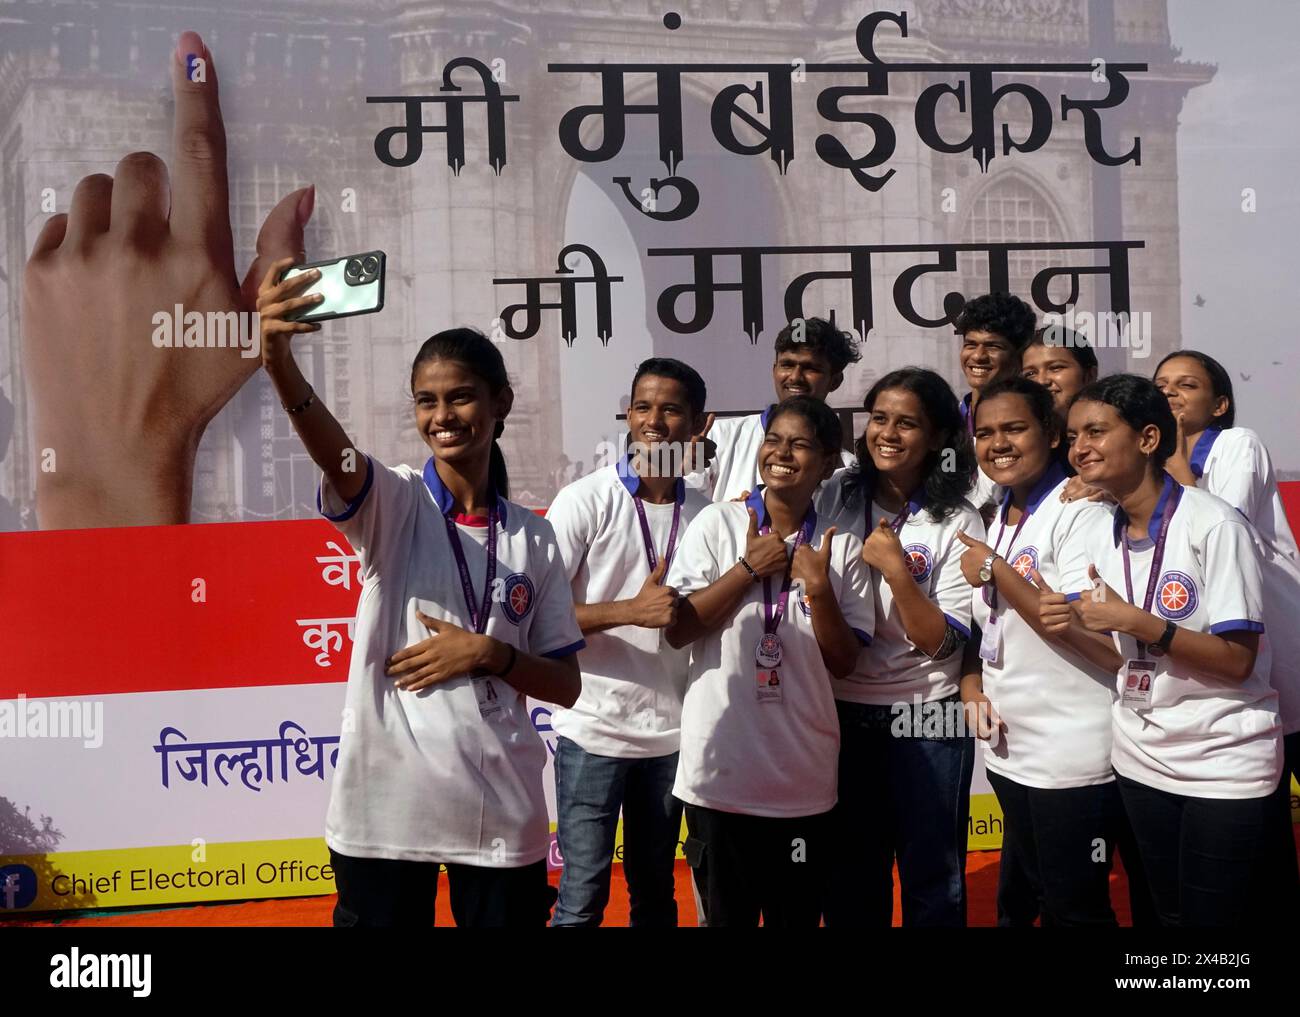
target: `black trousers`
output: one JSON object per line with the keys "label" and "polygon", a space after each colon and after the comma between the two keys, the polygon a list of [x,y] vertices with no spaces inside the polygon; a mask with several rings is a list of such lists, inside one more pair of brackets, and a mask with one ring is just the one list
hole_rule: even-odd
{"label": "black trousers", "polygon": [[[434,925],[439,863],[349,857],[330,850],[338,897],[333,916],[334,927],[427,928]],[[546,927],[557,892],[548,884],[545,860],[518,868],[494,868],[456,864],[447,865],[451,908],[456,926],[473,928]]]}
{"label": "black trousers", "polygon": [[1273,853],[1275,869],[1275,891],[1280,897],[1279,905],[1294,916],[1300,909],[1300,865],[1297,860],[1295,830],[1291,817],[1291,801],[1290,786],[1293,773],[1300,781],[1300,731],[1284,737],[1285,758],[1279,788],[1274,801],[1276,812],[1272,824],[1274,848]]}
{"label": "black trousers", "polygon": [[829,813],[797,818],[770,818],[730,813],[684,804],[688,836],[683,852],[694,869],[707,868],[707,876],[699,884],[709,927],[757,927],[761,916],[764,927],[789,928],[817,928],[820,922],[822,899],[832,844]]}
{"label": "black trousers", "polygon": [[[1062,917],[1058,908],[1047,900],[1058,902],[1066,884],[1059,883],[1054,858],[1049,858],[1046,878],[1055,884],[1050,890],[1044,888],[1044,874],[1037,861],[1046,844],[1048,849],[1060,840],[1060,834],[1049,827],[1043,839],[1035,836],[1044,824],[1054,823],[1057,810],[1052,802],[1042,797],[1057,792],[1026,787],[986,770],[1003,807],[1005,830],[1014,824],[1026,825],[1022,814],[1028,809],[1032,826],[1025,838],[1004,832],[996,902],[999,927],[1032,927],[1041,916],[1043,926],[1078,924]],[[1108,826],[1101,835],[1112,854],[1117,853],[1123,864],[1127,880],[1132,926],[1139,928],[1151,928],[1160,925],[1135,838],[1116,783],[1110,782],[1103,786],[1109,790],[1097,793],[1110,800],[1107,806]],[[1027,793],[1027,802],[1011,801],[1014,815],[1007,812],[1006,801],[1014,799],[1021,792]],[[1071,815],[1063,818],[1063,829],[1076,833]],[[999,787],[994,778],[1008,786]]]}
{"label": "black trousers", "polygon": [[1043,789],[1030,787],[988,770],[987,774],[1005,818],[998,896],[998,925],[1008,926],[1025,924],[1024,894],[1020,889],[1022,878],[1035,899],[1042,926],[1117,926],[1110,900],[1109,879],[1123,808],[1114,782],[1068,789]]}
{"label": "black trousers", "polygon": [[1251,799],[1216,799],[1177,795],[1118,775],[1117,780],[1142,855],[1154,903],[1162,926],[1227,927],[1255,924],[1275,926],[1284,920],[1289,888],[1276,886],[1279,869],[1276,859],[1281,786],[1271,794]]}

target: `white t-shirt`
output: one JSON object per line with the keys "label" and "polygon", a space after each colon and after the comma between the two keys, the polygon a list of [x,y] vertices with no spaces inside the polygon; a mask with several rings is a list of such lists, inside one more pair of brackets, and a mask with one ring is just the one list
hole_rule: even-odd
{"label": "white t-shirt", "polygon": [[[414,693],[398,690],[384,671],[387,657],[430,636],[415,610],[472,630],[459,573],[444,519],[454,504],[430,459],[423,472],[404,465],[392,469],[369,459],[367,486],[347,505],[323,479],[318,505],[360,554],[363,575],[346,696],[345,720],[326,824],[328,846],[348,856],[505,867],[525,866],[546,857],[550,835],[542,779],[546,750],[531,721],[524,697],[501,678],[454,678]],[[550,524],[526,508],[499,499],[496,583],[486,634],[526,652],[558,659],[582,648],[568,583]],[[456,525],[479,609],[487,569],[486,526]],[[485,719],[478,698],[488,699],[489,687],[502,707]]]}
{"label": "white t-shirt", "polygon": [[966,497],[978,512],[995,505],[1000,505],[1005,496],[1005,488],[995,482],[986,474],[981,467],[977,467],[971,490]]}
{"label": "white t-shirt", "polygon": [[[924,702],[943,699],[959,690],[962,653],[956,652],[938,663],[916,648],[908,638],[889,585],[876,569],[870,569],[876,625],[872,643],[861,651],[854,673],[844,679],[832,681],[836,699],[865,704],[884,705],[911,703],[916,695]],[[946,615],[950,625],[969,638],[971,619],[970,588],[963,577],[959,562],[965,547],[955,536],[962,530],[975,539],[984,539],[985,529],[980,515],[967,503],[941,521],[936,523],[918,500],[912,500],[899,534],[913,577]],[[823,486],[832,490],[824,500],[834,507],[826,523],[863,540],[865,531],[862,490],[846,491],[847,471]],[[871,525],[874,530],[883,516],[892,522],[897,513],[887,513],[874,501],[871,506]]]}
{"label": "white t-shirt", "polygon": [[[1000,598],[996,610],[1000,637],[996,661],[982,660],[983,690],[1006,725],[996,741],[983,741],[985,768],[1018,783],[1041,789],[1064,789],[1105,783],[1114,779],[1111,764],[1111,731],[1115,676],[1060,645],[1041,638],[1018,612]],[[1093,530],[1100,541],[1113,534],[1113,513],[1100,503],[1083,500],[1064,504],[1059,497],[1067,481],[1063,469],[1054,465],[1031,494],[1022,526],[1004,525],[1009,500],[1005,502],[990,526],[989,544],[1026,579],[1035,567],[1053,590],[1060,590],[1063,573],[1088,575],[1085,548]],[[991,610],[981,589],[971,590],[975,624],[987,631]]]}
{"label": "white t-shirt", "polygon": [[1278,692],[1284,732],[1290,734],[1300,729],[1300,596],[1300,556],[1279,492],[1269,452],[1253,430],[1236,427],[1225,430],[1206,430],[1198,441],[1191,457],[1191,468],[1198,478],[1197,486],[1214,494],[1241,512],[1254,528],[1262,562],[1265,634],[1272,651],[1271,683]]}
{"label": "white t-shirt", "polygon": [[[1175,794],[1211,798],[1255,798],[1271,793],[1277,786],[1283,761],[1277,695],[1268,682],[1270,662],[1267,645],[1263,641],[1251,676],[1240,685],[1203,672],[1190,663],[1148,650],[1156,668],[1151,708],[1139,711],[1114,700],[1112,766],[1125,777]],[[1169,526],[1164,556],[1153,599],[1152,612],[1185,628],[1213,633],[1263,630],[1262,579],[1253,536],[1242,516],[1217,497],[1194,488],[1185,488]],[[1119,596],[1127,598],[1122,549],[1126,515],[1118,509],[1111,532],[1089,529],[1083,555],[1074,555],[1060,589],[1091,596],[1086,563],[1095,563],[1098,573]],[[1133,600],[1142,607],[1153,563],[1155,542],[1175,484],[1169,477],[1150,524],[1150,538],[1130,548]],[[1139,651],[1133,636],[1116,634],[1116,645],[1123,660],[1136,659]],[[1124,664],[1116,676],[1117,692],[1123,689]]]}
{"label": "white t-shirt", "polygon": [[[799,817],[827,812],[837,799],[839,727],[830,678],[813,632],[811,615],[799,606],[796,589],[791,592],[786,613],[777,631],[782,643],[781,701],[758,701],[755,651],[764,632],[764,583],[754,581],[730,621],[694,643],[682,716],[681,745],[674,794],[686,803],[727,812],[770,817]],[[704,589],[730,570],[744,552],[749,523],[746,503],[724,502],[707,506],[694,520],[669,572],[669,581],[683,596]],[[830,580],[845,620],[863,642],[869,642],[875,624],[868,569],[861,560],[861,541],[846,532],[832,537]],[[826,522],[813,509],[811,547],[819,549]],[[757,511],[761,527],[767,519],[760,492],[755,492],[748,505]],[[777,601],[781,583],[779,575],[770,580],[772,603]]]}
{"label": "white t-shirt", "polygon": [[[662,630],[626,625],[587,635],[581,658],[583,684],[581,697],[572,709],[556,709],[552,715],[553,730],[595,755],[624,758],[644,758],[668,755],[678,750],[681,708],[689,664],[689,648],[674,650],[663,638]],[[651,572],[633,496],[640,479],[611,464],[559,491],[548,512],[576,604],[594,604],[634,598]],[[642,503],[658,557],[663,557],[668,545],[675,505]],[[682,505],[675,546],[680,549],[690,522],[710,502],[699,492],[677,482]]]}
{"label": "white t-shirt", "polygon": [[[770,408],[759,414],[716,420],[708,436],[717,446],[716,455],[707,468],[686,478],[687,484],[701,490],[713,501],[730,501],[746,493],[756,491],[761,483],[758,471],[758,456],[763,445]],[[856,458],[846,451],[841,451],[841,458],[844,468],[856,464]],[[820,490],[824,491],[828,484],[823,484]]]}

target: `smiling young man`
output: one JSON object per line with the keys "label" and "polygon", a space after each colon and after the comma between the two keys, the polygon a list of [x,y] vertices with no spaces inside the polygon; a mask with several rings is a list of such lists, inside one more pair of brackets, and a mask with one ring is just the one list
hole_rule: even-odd
{"label": "smiling young man", "polygon": [[[962,400],[961,410],[969,432],[973,434],[974,412],[983,390],[991,384],[1017,375],[1021,369],[1021,355],[1033,338],[1037,322],[1034,310],[1026,303],[1013,295],[997,292],[969,300],[955,321],[955,331],[961,339],[959,362],[970,391]],[[1001,498],[1002,493],[981,469],[978,473],[969,499],[981,511]]]}
{"label": "smiling young man", "polygon": [[[842,384],[846,367],[862,359],[853,336],[823,319],[814,317],[789,323],[776,337],[772,374],[777,404],[795,396],[810,396],[823,402]],[[758,487],[758,455],[762,446],[771,410],[770,406],[761,413],[719,420],[709,431],[709,438],[716,444],[716,455],[703,473],[694,475],[689,482],[700,487],[715,501],[730,501]],[[852,465],[854,458],[845,451],[841,457],[844,466]]]}
{"label": "smiling young man", "polygon": [[599,926],[608,900],[616,830],[621,808],[624,821],[624,860],[634,926],[672,927],[678,922],[674,892],[674,865],[682,808],[670,794],[677,769],[681,711],[689,663],[689,648],[675,649],[663,640],[662,631],[677,619],[677,594],[662,581],[694,517],[710,503],[681,479],[682,462],[706,430],[706,384],[695,370],[679,360],[656,358],[641,363],[634,378],[628,411],[629,447],[626,459],[600,469],[560,490],[548,513],[575,602],[577,621],[588,643],[581,659],[583,692],[572,708],[556,711],[551,722],[558,738],[555,762],[558,841],[564,864],[553,926]]}

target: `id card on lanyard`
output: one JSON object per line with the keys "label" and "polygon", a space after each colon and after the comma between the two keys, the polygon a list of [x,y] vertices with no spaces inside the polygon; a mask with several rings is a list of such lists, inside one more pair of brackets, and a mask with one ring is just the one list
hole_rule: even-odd
{"label": "id card on lanyard", "polygon": [[[756,675],[756,698],[759,703],[782,703],[781,668],[784,647],[777,631],[786,613],[792,580],[791,562],[787,561],[779,594],[775,603],[773,602],[770,577],[763,578],[764,604],[764,633],[755,649]],[[796,534],[794,548],[795,552],[812,538],[812,510],[811,506]],[[760,529],[760,536],[771,532],[769,524],[765,523]]]}
{"label": "id card on lanyard", "polygon": [[[1157,667],[1148,654],[1148,644],[1138,640],[1138,658],[1125,661],[1121,703],[1135,710],[1149,709],[1152,705]],[[1152,607],[1164,557],[1169,527],[1182,496],[1182,485],[1172,481],[1173,487],[1155,544],[1142,610],[1149,613]],[[1135,603],[1130,558],[1129,536],[1125,525],[1123,536],[1122,554],[1127,597],[1130,603]]]}
{"label": "id card on lanyard", "polygon": [[[476,606],[474,590],[457,525],[450,517],[444,515],[449,540],[457,566],[466,608],[473,632],[484,635],[488,622],[492,605],[492,596],[497,567],[497,531],[499,516],[495,503],[489,512],[486,549],[487,564],[481,603]],[[473,679],[478,708],[482,719],[488,719],[504,713],[506,701],[497,690],[491,677],[478,677]]]}
{"label": "id card on lanyard", "polygon": [[[1000,653],[1001,640],[997,589],[990,583],[986,583],[980,590],[985,603],[990,608],[987,622],[982,631],[979,652],[980,659],[996,664]],[[1006,530],[1006,521],[1007,511],[1012,495],[1008,491],[1000,517],[1000,529],[992,548],[995,555],[1000,553],[1001,542]],[[1022,512],[1020,519],[1012,533],[1008,548],[1008,554],[1013,549],[1019,534],[1032,514],[1032,510],[1027,507]]]}

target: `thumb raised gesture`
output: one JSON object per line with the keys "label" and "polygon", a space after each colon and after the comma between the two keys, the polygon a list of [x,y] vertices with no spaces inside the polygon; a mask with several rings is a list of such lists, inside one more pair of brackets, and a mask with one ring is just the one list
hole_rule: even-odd
{"label": "thumb raised gesture", "polygon": [[1039,589],[1040,593],[1053,593],[1055,592],[1035,567],[1030,570],[1031,578],[1035,586]]}
{"label": "thumb raised gesture", "polygon": [[817,552],[819,562],[829,571],[829,566],[831,550],[832,540],[837,531],[837,526],[830,526],[825,531],[820,545]]}

